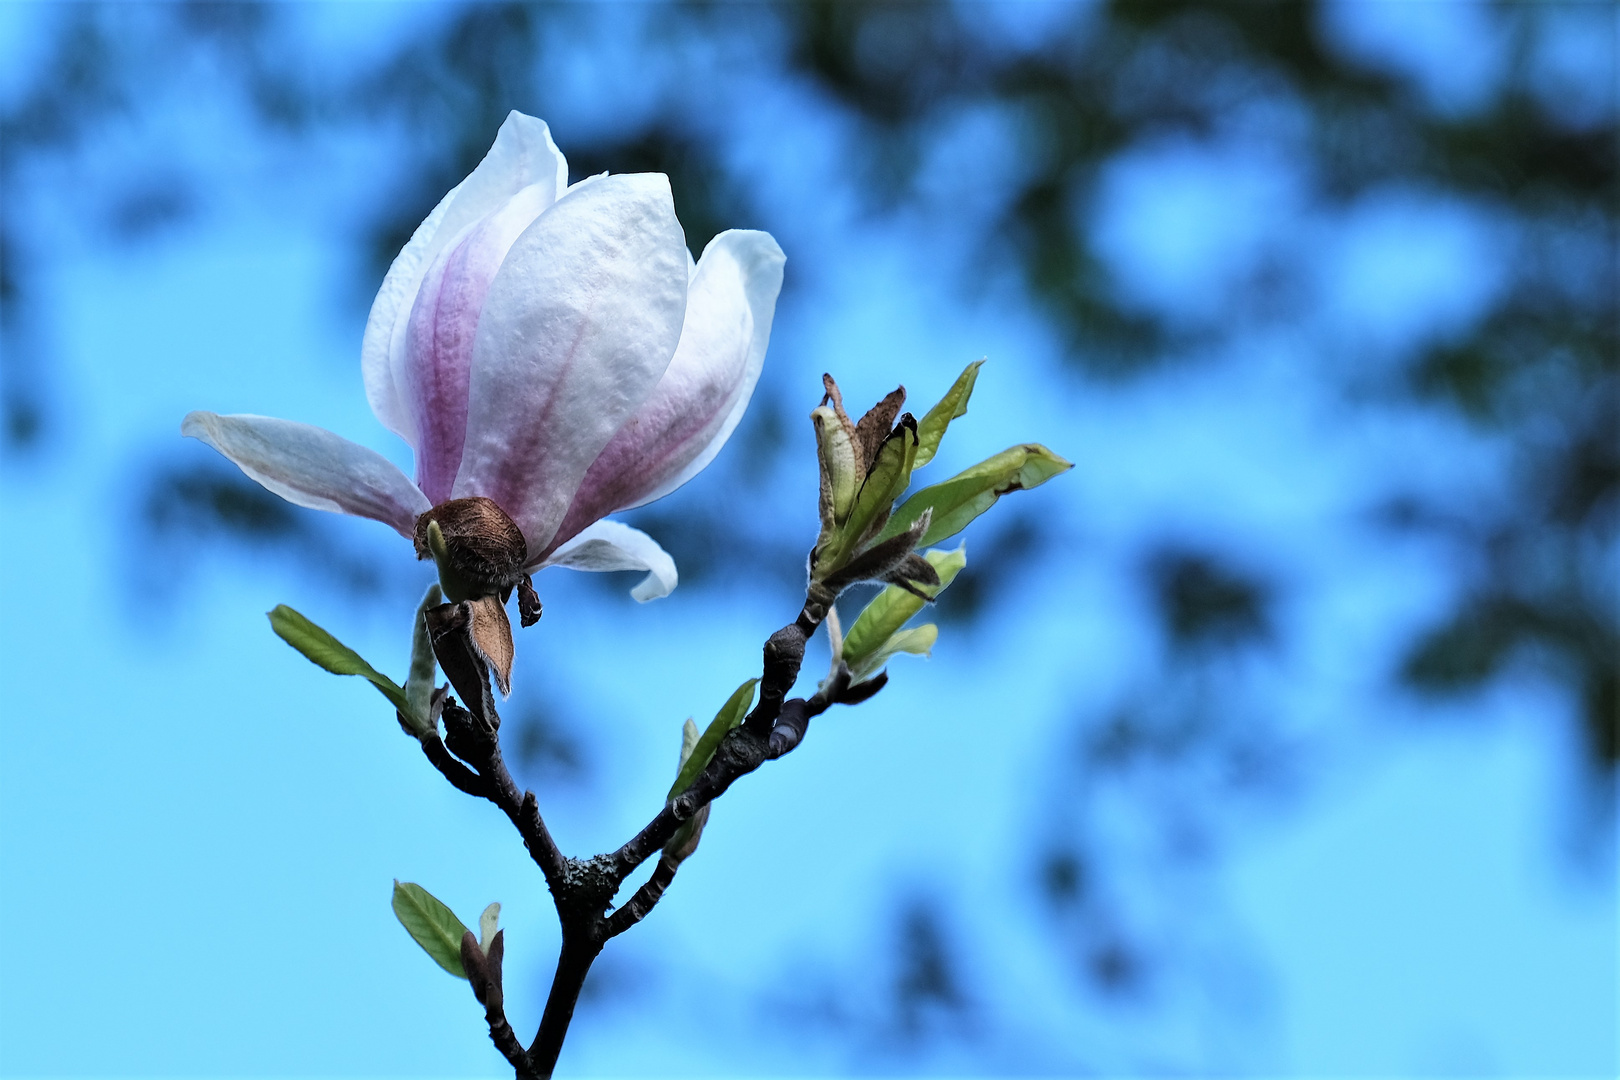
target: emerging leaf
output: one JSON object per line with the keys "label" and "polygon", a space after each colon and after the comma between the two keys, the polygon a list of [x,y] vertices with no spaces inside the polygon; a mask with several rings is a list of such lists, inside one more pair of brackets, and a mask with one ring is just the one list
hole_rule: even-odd
{"label": "emerging leaf", "polygon": [[444,593],[451,603],[459,603],[476,594],[476,587],[461,576],[454,563],[441,527],[437,520],[428,519],[425,526],[421,528],[424,545],[435,562]]}
{"label": "emerging leaf", "polygon": [[894,655],[900,652],[928,656],[937,639],[938,632],[936,624],[928,623],[917,627],[900,631],[890,636],[879,649],[861,659],[859,663],[850,665],[852,682],[858,683],[880,672]]}
{"label": "emerging leaf", "polygon": [[274,632],[313,663],[332,673],[343,675],[358,675],[368,680],[402,713],[413,715],[405,689],[377,671],[365,660],[326,631],[287,605],[279,605],[268,614]]}
{"label": "emerging leaf", "polygon": [[411,883],[402,883],[395,879],[392,906],[400,922],[424,951],[449,973],[459,978],[467,978],[461,956],[461,942],[468,929],[450,909],[421,886]]}
{"label": "emerging leaf", "polygon": [[403,714],[412,722],[413,728],[419,735],[429,734],[436,726],[431,718],[431,700],[435,685],[436,661],[427,629],[425,615],[429,609],[438,606],[444,601],[440,587],[436,582],[429,587],[416,613],[413,628],[410,670],[404,690],[409,708]]}
{"label": "emerging leaf", "polygon": [[834,574],[867,539],[866,533],[879,529],[887,518],[894,501],[908,486],[917,447],[917,432],[915,419],[909,413],[902,416],[899,423],[882,443],[855,497],[854,504],[836,539],[817,569],[822,574]]}
{"label": "emerging leaf", "polygon": [[904,532],[927,508],[933,511],[932,521],[919,542],[920,546],[931,545],[955,535],[1007,493],[1032,488],[1071,468],[1072,464],[1039,444],[1026,444],[1013,447],[978,464],[941,483],[918,490],[893,514],[878,540]]}
{"label": "emerging leaf", "polygon": [[685,754],[676,779],[667,798],[673,799],[691,785],[710,761],[724,736],[741,722],[753,701],[754,691],[759,680],[755,678],[742,683],[721,708],[709,726],[695,743],[691,752]]}
{"label": "emerging leaf", "polygon": [[[862,612],[843,639],[841,658],[854,669],[868,655],[876,652],[913,616],[923,607],[925,600],[909,590],[898,586],[889,586],[876,596]],[[966,564],[965,545],[950,551],[930,550],[923,555],[939,576],[940,585],[931,589],[924,587],[930,599],[937,596]]]}
{"label": "emerging leaf", "polygon": [[[677,866],[696,850],[709,815],[710,805],[704,805],[693,817],[682,823],[663,850],[664,856]],[[678,770],[686,765],[698,745],[700,736],[695,723],[690,718],[685,721]]]}
{"label": "emerging leaf", "polygon": [[700,734],[693,720],[688,717],[683,726],[682,745],[678,762],[678,776],[680,770],[687,763],[699,740]]}
{"label": "emerging leaf", "polygon": [[829,607],[824,622],[828,634],[830,649],[835,669],[842,654],[844,639],[844,633],[839,615],[835,605]]}
{"label": "emerging leaf", "polygon": [[921,468],[932,460],[951,421],[965,414],[978,372],[984,361],[980,360],[969,364],[958,377],[948,392],[923,418],[918,425],[918,435],[919,443],[913,468]]}
{"label": "emerging leaf", "polygon": [[501,907],[500,902],[491,902],[481,914],[479,922],[480,926],[479,941],[480,949],[487,954],[491,943],[498,930],[499,918]]}

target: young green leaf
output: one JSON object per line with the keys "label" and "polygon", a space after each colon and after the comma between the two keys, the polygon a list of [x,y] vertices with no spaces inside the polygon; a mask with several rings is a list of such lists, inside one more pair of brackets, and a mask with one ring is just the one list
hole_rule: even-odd
{"label": "young green leaf", "polygon": [[907,413],[892,434],[884,441],[854,500],[854,504],[847,521],[842,527],[833,566],[845,562],[843,556],[853,553],[869,527],[874,527],[890,509],[894,501],[907,487],[918,445],[915,421]]}
{"label": "young green leaf", "polygon": [[936,624],[928,623],[914,628],[903,630],[891,635],[881,647],[851,666],[852,683],[860,683],[881,671],[895,654],[902,652],[927,656],[937,639],[938,632]]}
{"label": "young green leaf", "polygon": [[405,715],[414,722],[417,731],[426,734],[433,726],[429,721],[430,705],[435,682],[436,661],[427,630],[425,616],[429,609],[439,606],[443,601],[440,586],[435,583],[429,587],[416,613],[412,636],[411,664],[404,692],[410,707]]}
{"label": "young green leaf", "polygon": [[279,605],[268,614],[274,632],[313,663],[332,673],[343,675],[358,675],[370,681],[397,709],[410,715],[411,705],[404,689],[377,671],[366,661],[326,631],[287,605]]}
{"label": "young green leaf", "polygon": [[466,976],[461,957],[461,942],[468,929],[448,907],[420,886],[413,883],[402,883],[395,879],[391,906],[400,922],[422,949],[450,974],[465,980]]}
{"label": "young green leaf", "polygon": [[[666,857],[674,859],[677,865],[695,850],[697,840],[707,820],[709,807],[705,805],[697,814],[683,822],[664,849]],[[678,773],[687,764],[698,745],[700,734],[693,720],[689,718],[684,722],[682,742],[678,765]]]}
{"label": "young green leaf", "polygon": [[[876,651],[915,614],[923,607],[925,601],[911,592],[898,586],[889,586],[876,596],[861,613],[844,638],[841,655],[852,668],[868,654]],[[921,587],[935,598],[954,578],[966,564],[965,544],[951,551],[931,550],[923,554],[939,575],[941,583],[937,588]]]}
{"label": "young green leaf", "polygon": [[673,799],[692,784],[709,762],[725,735],[742,721],[752,703],[755,689],[759,679],[748,679],[733,693],[695,744],[690,754],[686,755],[668,795],[668,799]]}
{"label": "young green leaf", "polygon": [[965,414],[978,372],[984,361],[980,360],[969,364],[958,377],[948,392],[923,418],[918,425],[918,435],[919,443],[913,468],[921,468],[932,460],[951,421]]}
{"label": "young green leaf", "polygon": [[1007,493],[1032,488],[1071,468],[1072,464],[1039,444],[1026,444],[1013,447],[978,464],[939,484],[920,489],[895,511],[877,541],[902,532],[928,508],[933,510],[932,522],[919,542],[919,546],[931,545],[955,535]]}
{"label": "young green leaf", "polygon": [[430,520],[426,532],[427,546],[437,568],[445,597],[453,604],[478,597],[479,591],[457,568],[450,554],[448,544],[438,520]]}

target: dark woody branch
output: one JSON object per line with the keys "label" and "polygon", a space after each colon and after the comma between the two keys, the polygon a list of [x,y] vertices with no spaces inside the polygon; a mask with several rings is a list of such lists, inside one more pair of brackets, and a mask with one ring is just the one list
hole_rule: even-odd
{"label": "dark woody branch", "polygon": [[500,960],[504,946],[503,932],[494,936],[487,956],[470,934],[462,941],[463,963],[478,1000],[484,1005],[492,1041],[521,1078],[551,1076],[588,970],[606,942],[642,920],[660,900],[675,875],[680,858],[666,854],[628,901],[610,912],[612,898],[635,869],[668,844],[678,829],[744,775],[798,747],[812,718],[836,703],[856,703],[882,688],[881,678],[850,688],[848,669],[841,669],[811,698],[785,698],[800,673],[806,641],[824,618],[833,598],[814,584],[798,618],[772,635],[764,646],[759,702],[742,724],[728,733],[699,777],[620,850],[588,860],[568,859],[558,848],[541,818],[534,793],[518,789],[503,761],[499,741],[500,719],[489,687],[490,665],[476,636],[469,603],[447,604],[426,613],[427,627],[438,662],[465,705],[445,700],[442,713],[445,735],[422,738],[423,753],[457,789],[492,802],[513,822],[547,881],[561,923],[563,940],[557,969],[538,1032],[528,1048],[518,1040],[504,1014]]}
{"label": "dark woody branch", "polygon": [[642,920],[658,902],[676,874],[678,863],[666,856],[660,859],[648,881],[639,888],[632,898],[613,912],[606,921],[605,936],[609,938],[616,936]]}
{"label": "dark woody branch", "polygon": [[759,703],[746,720],[726,736],[707,766],[688,789],[669,802],[638,834],[612,855],[616,871],[624,877],[669,842],[680,825],[726,791],[735,780],[797,747],[802,740],[811,718],[844,699],[849,690],[849,673],[842,668],[826,686],[809,699],[783,700],[783,696],[797,678],[806,641],[805,614],[800,619],[773,634],[764,648],[764,668]]}
{"label": "dark woody branch", "polygon": [[444,741],[433,735],[421,740],[425,754],[457,788],[493,802],[512,820],[554,892],[565,876],[567,862],[541,818],[533,792],[520,791],[503,762],[498,735],[500,721],[489,687],[489,668],[473,636],[467,604],[448,604],[426,613],[429,632],[438,661],[463,701],[476,702],[470,709],[448,700],[443,707]]}

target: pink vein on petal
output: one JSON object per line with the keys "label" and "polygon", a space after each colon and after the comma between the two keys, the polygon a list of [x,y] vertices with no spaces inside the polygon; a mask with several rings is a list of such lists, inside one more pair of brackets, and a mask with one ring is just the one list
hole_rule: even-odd
{"label": "pink vein on petal", "polygon": [[489,286],[489,276],[467,262],[471,234],[454,247],[431,271],[413,308],[408,339],[410,387],[420,435],[418,453],[418,485],[435,505],[449,498],[465,445],[472,348],[478,314]]}
{"label": "pink vein on petal", "polygon": [[[544,464],[539,451],[547,436],[549,422],[561,396],[561,389],[575,366],[581,345],[591,325],[590,315],[596,304],[597,294],[592,292],[590,299],[580,314],[578,329],[572,342],[557,364],[557,373],[544,403],[534,418],[508,442],[506,453],[506,467],[499,471],[500,481],[488,496],[510,514],[518,514],[517,508],[531,505],[536,500],[524,498],[536,486],[536,474],[542,471]],[[519,521],[523,524],[533,525],[528,521]]]}
{"label": "pink vein on petal", "polygon": [[[595,521],[634,502],[665,479],[663,466],[686,450],[690,439],[705,430],[717,415],[728,411],[735,398],[735,392],[715,399],[715,406],[699,415],[690,410],[676,413],[676,419],[692,421],[684,424],[669,424],[653,436],[639,436],[628,428],[641,418],[634,415],[593,464],[554,537],[541,557],[545,557]],[[651,455],[644,456],[650,445],[655,449]]]}

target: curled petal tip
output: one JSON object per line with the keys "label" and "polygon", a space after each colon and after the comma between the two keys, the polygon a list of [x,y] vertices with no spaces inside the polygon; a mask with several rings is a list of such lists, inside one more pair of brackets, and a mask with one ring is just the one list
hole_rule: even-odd
{"label": "curled petal tip", "polygon": [[678,573],[672,558],[647,534],[617,521],[597,521],[551,554],[540,566],[566,566],[574,569],[601,572],[629,570],[646,570],[647,574],[631,591],[632,597],[642,603],[669,595],[678,583]]}

